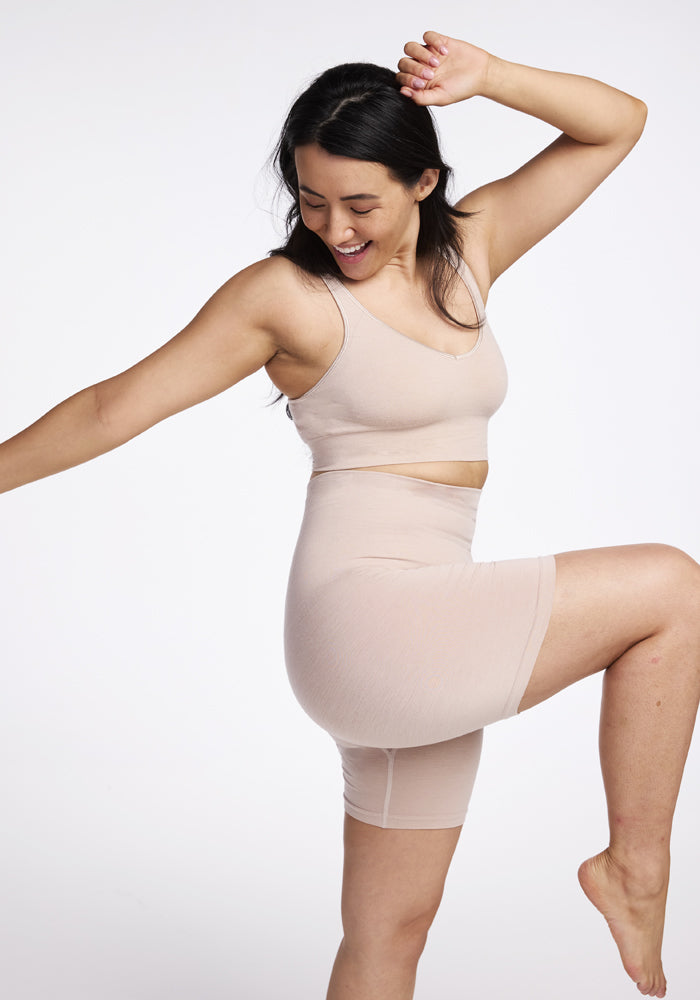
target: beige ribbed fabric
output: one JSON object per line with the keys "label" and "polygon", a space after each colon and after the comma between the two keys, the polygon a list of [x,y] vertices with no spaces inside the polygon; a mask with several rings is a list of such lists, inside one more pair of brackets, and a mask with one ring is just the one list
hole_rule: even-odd
{"label": "beige ribbed fabric", "polygon": [[465,354],[451,355],[422,344],[372,316],[337,278],[323,278],[334,297],[344,321],[344,341],[333,363],[313,388],[287,403],[299,434],[312,450],[313,471],[349,469],[365,466],[428,461],[471,461],[487,459],[487,421],[506,397],[507,377],[504,362],[487,320],[478,286],[465,262],[458,270],[470,293],[482,325],[475,346]]}
{"label": "beige ribbed fabric", "polygon": [[[344,466],[441,459],[474,460],[486,458],[486,421],[502,400],[506,381],[502,358],[485,319],[473,351],[456,357],[435,351],[374,319],[338,281],[328,283],[345,317],[344,348],[316,387],[292,404],[296,424],[313,450],[315,469],[333,468],[309,481],[304,515],[290,570],[285,610],[284,640],[286,665],[292,688],[303,709],[335,739],[342,758],[346,811],[359,820],[382,827],[426,829],[462,825],[478,766],[483,726],[516,713],[547,628],[554,596],[555,564],[553,556],[492,562],[472,562],[471,543],[481,491],[394,474]],[[483,305],[467,267],[462,272],[483,319]]]}

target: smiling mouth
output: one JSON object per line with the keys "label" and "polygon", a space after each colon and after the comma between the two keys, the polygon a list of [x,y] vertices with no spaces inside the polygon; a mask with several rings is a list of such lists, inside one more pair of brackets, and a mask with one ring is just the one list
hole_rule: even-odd
{"label": "smiling mouth", "polygon": [[333,250],[338,254],[345,258],[350,258],[358,256],[368,247],[371,241],[368,241],[364,243],[354,245],[350,247],[343,247],[333,246]]}

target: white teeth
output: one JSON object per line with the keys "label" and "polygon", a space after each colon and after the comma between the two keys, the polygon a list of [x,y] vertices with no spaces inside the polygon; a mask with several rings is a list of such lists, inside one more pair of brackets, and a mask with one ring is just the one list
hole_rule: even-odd
{"label": "white teeth", "polygon": [[345,255],[349,255],[355,253],[360,250],[367,246],[369,241],[350,247],[342,248],[334,245],[334,249],[338,252]]}

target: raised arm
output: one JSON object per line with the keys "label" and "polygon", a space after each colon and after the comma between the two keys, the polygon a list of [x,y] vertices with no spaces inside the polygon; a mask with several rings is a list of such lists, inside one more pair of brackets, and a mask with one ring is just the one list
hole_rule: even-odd
{"label": "raised arm", "polygon": [[275,333],[282,295],[277,287],[284,262],[266,260],[255,264],[230,279],[210,298],[189,324],[166,344],[125,372],[82,390],[53,408],[34,424],[0,445],[0,493],[88,461],[122,444],[167,417],[223,391],[265,365],[278,350]]}
{"label": "raised arm", "polygon": [[577,208],[625,157],[639,139],[646,120],[646,105],[639,99],[591,78],[529,67],[505,61],[469,43],[432,32],[425,32],[423,45],[412,41],[405,46],[406,56],[400,60],[398,78],[404,94],[419,104],[447,105],[479,95],[543,120],[563,133],[539,154],[510,175],[475,190],[457,203],[458,209],[480,212],[476,228],[484,247],[491,283],[524,253],[554,229]]}

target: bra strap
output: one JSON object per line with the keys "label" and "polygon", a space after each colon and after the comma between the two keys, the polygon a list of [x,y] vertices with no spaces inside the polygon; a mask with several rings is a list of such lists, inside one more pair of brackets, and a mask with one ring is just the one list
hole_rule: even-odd
{"label": "bra strap", "polygon": [[485,319],[486,312],[484,303],[476,280],[466,261],[460,258],[459,263],[459,271],[472,296],[477,312],[480,323]]}
{"label": "bra strap", "polygon": [[[479,322],[483,322],[486,317],[485,306],[476,280],[466,261],[460,258],[458,262],[458,271],[467,286],[473,300]],[[357,308],[362,308],[361,305],[337,277],[333,275],[320,276],[326,285],[342,312],[341,300],[347,305]]]}
{"label": "bra strap", "polygon": [[354,303],[354,297],[348,291],[340,280],[335,275],[321,275],[321,279],[327,287],[342,312],[341,299],[346,303]]}

